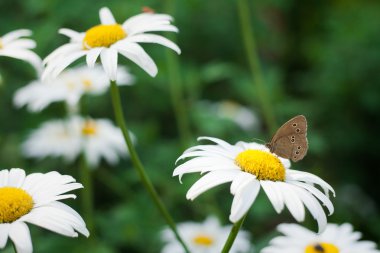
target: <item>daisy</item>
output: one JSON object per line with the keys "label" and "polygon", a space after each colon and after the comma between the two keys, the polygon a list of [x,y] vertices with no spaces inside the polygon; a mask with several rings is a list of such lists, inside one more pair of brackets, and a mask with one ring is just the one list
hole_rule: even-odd
{"label": "daisy", "polygon": [[[255,143],[251,143],[239,142],[235,145],[231,145],[224,141],[216,138],[206,137],[202,137],[197,140],[208,140],[214,142],[216,145],[200,145],[189,148],[179,157],[177,161],[185,158],[193,158],[175,168],[173,176],[179,176],[180,181],[183,174],[197,172],[204,174],[188,191],[186,197],[191,200],[193,200],[202,193],[216,186],[224,183],[231,182],[230,191],[234,197],[229,218],[234,223],[240,220],[247,212],[255,200],[262,187],[277,213],[280,213],[286,206],[295,219],[299,222],[303,221],[305,216],[304,204],[317,221],[319,226],[319,231],[323,231],[327,223],[326,215],[319,201],[326,206],[331,215],[334,209],[332,204],[328,197],[328,191],[334,192],[331,186],[318,177],[310,173],[299,171],[289,169],[290,165],[290,160],[281,158],[272,153],[263,145]],[[321,186],[325,193],[316,188],[313,184]]]}
{"label": "daisy", "polygon": [[68,192],[76,189],[83,188],[82,184],[76,183],[73,177],[66,175],[62,175],[55,171],[50,172],[45,174],[41,173],[34,173],[26,176],[24,170],[20,169],[13,169],[9,170],[0,170],[0,250],[5,247],[9,236],[12,241],[18,253],[31,253],[33,250],[30,232],[26,223],[30,223],[44,228],[65,236],[74,237],[78,237],[78,232],[88,237],[89,233],[83,220],[77,212],[67,205],[59,201],[59,200],[77,197],[73,194],[65,194]]}
{"label": "daisy", "polygon": [[[210,216],[203,223],[191,222],[186,222],[177,224],[177,228],[179,233],[185,242],[191,252],[204,253],[218,253],[222,250],[231,230],[231,226],[222,226],[215,217]],[[165,245],[161,252],[164,253],[171,253],[173,252],[178,253],[185,252],[182,246],[176,239],[172,231],[168,228],[162,231],[162,240],[164,241]],[[229,252],[232,253],[245,253],[250,251],[252,247],[250,244],[248,232],[240,230],[236,238],[233,246]]]}
{"label": "daisy", "polygon": [[72,162],[83,152],[90,167],[96,168],[103,157],[111,165],[118,163],[119,159],[128,155],[127,148],[124,142],[120,129],[115,126],[107,119],[87,119],[79,117],[73,117],[67,120],[53,120],[45,123],[39,128],[31,133],[27,140],[23,143],[22,148],[23,153],[26,157],[39,158],[44,158],[49,156],[54,157],[61,157],[67,162]]}
{"label": "daisy", "polygon": [[22,60],[27,62],[31,64],[35,68],[38,73],[40,73],[42,68],[42,62],[39,56],[30,50],[36,47],[35,41],[21,37],[26,37],[31,35],[33,33],[29,30],[25,29],[20,29],[8,33],[0,37],[0,56],[5,56]]}
{"label": "daisy", "polygon": [[257,130],[259,127],[259,120],[256,114],[248,108],[237,103],[235,101],[225,100],[218,102],[214,102],[205,100],[207,101],[200,101],[197,105],[199,112],[203,117],[212,118],[216,117],[219,119],[231,121],[244,130],[247,131]]}
{"label": "daisy", "polygon": [[[84,94],[99,95],[105,93],[109,86],[109,79],[100,66],[96,66],[93,68],[89,68],[86,66],[81,66],[63,71],[62,74],[55,79],[43,82],[42,80],[36,80],[16,91],[14,98],[14,103],[17,107],[21,107],[27,105],[28,110],[35,112],[40,111],[48,106],[51,102],[64,101],[71,107],[76,107],[80,99]],[[128,72],[126,68],[119,68],[117,82],[118,85],[131,85],[134,81],[134,77]]]}
{"label": "daisy", "polygon": [[282,224],[278,226],[278,230],[284,235],[275,238],[270,241],[270,245],[263,249],[260,253],[380,253],[380,251],[376,249],[376,245],[374,242],[366,241],[359,241],[361,234],[360,232],[354,232],[351,224],[346,223],[341,225],[333,224],[328,224],[325,231],[320,234],[315,233],[297,224]]}
{"label": "daisy", "polygon": [[45,68],[42,78],[44,79],[50,76],[54,78],[64,69],[69,65],[78,59],[85,56],[88,67],[93,67],[99,55],[101,63],[110,80],[115,81],[117,76],[118,56],[119,53],[132,61],[138,65],[150,75],[154,77],[157,73],[157,68],[154,62],[138,43],[156,43],[170,48],[180,54],[180,49],[176,44],[162,36],[145,32],[157,32],[161,31],[172,32],[178,32],[177,28],[171,24],[172,17],[166,14],[144,13],[139,14],[128,19],[121,24],[117,23],[111,12],[108,8],[102,7],[99,12],[101,24],[93,27],[81,33],[65,28],[59,30],[60,33],[69,37],[70,42],[58,48],[44,59]]}

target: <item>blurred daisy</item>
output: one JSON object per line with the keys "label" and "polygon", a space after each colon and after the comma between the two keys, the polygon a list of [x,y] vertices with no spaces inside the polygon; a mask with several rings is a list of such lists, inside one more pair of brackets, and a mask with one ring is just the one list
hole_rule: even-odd
{"label": "blurred daisy", "polygon": [[33,33],[29,30],[25,29],[19,29],[21,30],[16,30],[8,33],[0,37],[0,56],[5,56],[22,60],[27,62],[31,64],[36,70],[39,74],[41,72],[42,66],[41,60],[39,56],[31,50],[36,47],[35,41],[21,37],[26,37],[31,35]]}
{"label": "blurred daisy", "polygon": [[[71,107],[76,107],[82,95],[86,94],[97,95],[105,93],[109,86],[109,79],[100,66],[96,66],[93,68],[89,68],[86,66],[83,66],[65,70],[62,74],[55,79],[44,82],[40,80],[34,81],[29,84],[28,85],[17,90],[14,97],[14,103],[18,108],[27,105],[28,110],[35,112],[43,109],[53,102],[64,101]],[[129,85],[133,84],[134,78],[127,70],[126,68],[119,68],[117,81],[118,85]]]}
{"label": "blurred daisy", "polygon": [[257,130],[259,126],[259,121],[257,115],[248,108],[241,105],[233,101],[228,100],[224,100],[219,102],[204,101],[200,101],[197,106],[204,117],[210,118],[215,116],[220,119],[223,119],[231,121],[244,130],[247,131]]}
{"label": "blurred daisy", "polygon": [[[191,222],[186,222],[177,224],[177,228],[179,233],[185,242],[191,252],[204,253],[218,253],[222,250],[231,230],[231,226],[221,226],[218,220],[214,217],[208,217],[203,223]],[[185,252],[182,246],[176,239],[172,231],[168,228],[162,232],[162,238],[166,245],[164,247],[161,252],[164,253],[178,253]],[[239,253],[252,252],[248,232],[240,230],[229,253]]]}
{"label": "blurred daisy", "polygon": [[157,74],[157,68],[154,62],[138,43],[154,43],[163,45],[175,51],[179,54],[180,50],[176,44],[162,36],[145,32],[158,32],[162,31],[171,32],[179,32],[175,26],[171,25],[172,17],[165,14],[145,13],[139,14],[128,19],[122,24],[118,24],[115,20],[110,10],[104,7],[99,12],[101,24],[93,27],[86,31],[81,33],[68,29],[59,29],[60,33],[67,36],[71,39],[70,42],[58,48],[44,59],[44,63],[46,67],[42,76],[43,79],[50,76],[54,78],[64,69],[69,65],[81,57],[86,56],[86,62],[89,67],[93,67],[99,55],[103,67],[110,80],[116,80],[118,63],[118,53],[134,62],[147,72],[149,75],[154,76]]}
{"label": "blurred daisy", "polygon": [[107,119],[86,119],[78,117],[73,117],[67,120],[53,120],[45,123],[38,129],[34,131],[22,145],[22,149],[25,156],[35,158],[44,158],[49,156],[54,157],[61,157],[68,162],[73,162],[83,152],[88,162],[91,167],[97,167],[103,157],[111,165],[118,163],[119,159],[128,155],[127,149],[120,129],[115,126]]}
{"label": "blurred daisy", "polygon": [[65,236],[74,237],[78,237],[78,232],[88,237],[89,233],[83,220],[79,214],[67,205],[59,201],[63,199],[76,198],[76,195],[66,193],[83,187],[81,183],[76,183],[73,177],[66,175],[62,175],[55,171],[44,174],[40,173],[34,173],[26,176],[24,170],[20,169],[13,169],[9,170],[0,170],[0,250],[5,247],[9,236],[15,246],[18,253],[31,253],[33,250],[30,232],[26,223],[30,223],[44,228]]}
{"label": "blurred daisy", "polygon": [[[327,195],[329,191],[334,192],[331,186],[318,177],[310,173],[299,171],[289,169],[290,165],[290,160],[281,158],[272,153],[263,145],[255,143],[251,143],[239,142],[235,145],[231,145],[224,141],[219,139],[208,137],[202,137],[197,140],[208,140],[213,142],[217,145],[200,145],[192,147],[185,151],[178,159],[192,158],[181,165],[175,168],[173,176],[179,176],[180,181],[183,174],[197,172],[204,174],[188,191],[186,197],[191,200],[193,200],[202,193],[216,186],[224,183],[231,182],[230,190],[234,197],[232,204],[230,216],[230,221],[234,223],[240,220],[247,212],[255,200],[262,187],[277,213],[281,213],[285,205],[298,222],[304,221],[305,216],[304,204],[311,213],[313,217],[317,220],[319,227],[319,231],[323,231],[327,223],[326,215],[319,201],[326,206],[331,215],[334,209],[332,204]],[[313,185],[318,185],[326,192],[323,193]]]}
{"label": "blurred daisy", "polygon": [[361,237],[361,233],[353,231],[353,228],[351,224],[346,223],[341,225],[333,224],[328,224],[325,231],[321,234],[317,234],[297,224],[282,224],[278,226],[278,230],[285,235],[277,237],[270,241],[270,245],[262,250],[261,253],[380,253],[380,251],[376,249],[376,245],[374,242],[366,241],[358,241]]}

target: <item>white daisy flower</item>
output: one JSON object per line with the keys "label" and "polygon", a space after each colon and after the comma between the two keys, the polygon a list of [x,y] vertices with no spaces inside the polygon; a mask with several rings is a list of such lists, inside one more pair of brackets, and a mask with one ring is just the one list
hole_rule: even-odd
{"label": "white daisy flower", "polygon": [[29,30],[25,29],[20,29],[8,33],[0,37],[0,56],[5,56],[22,60],[27,62],[31,64],[35,68],[38,73],[40,73],[42,69],[42,62],[39,56],[31,50],[36,47],[35,41],[21,37],[26,37],[31,35],[33,33]]}
{"label": "white daisy flower", "polygon": [[234,122],[238,126],[244,130],[247,131],[257,130],[259,126],[259,120],[257,116],[254,112],[248,108],[237,103],[235,101],[225,100],[218,102],[214,102],[205,100],[207,101],[200,101],[197,105],[200,111],[204,117],[217,117],[221,119],[225,119]]}
{"label": "white daisy flower", "polygon": [[99,12],[101,24],[93,27],[86,31],[81,33],[65,28],[59,30],[60,33],[67,36],[71,39],[70,42],[58,48],[43,60],[46,67],[42,76],[43,79],[49,76],[54,78],[64,69],[69,65],[81,57],[86,56],[86,62],[89,67],[93,67],[99,55],[104,69],[111,81],[116,80],[119,53],[134,62],[147,72],[150,76],[155,76],[158,70],[154,62],[138,43],[156,43],[170,48],[180,54],[180,49],[176,44],[162,36],[145,32],[158,32],[162,31],[171,32],[178,32],[177,28],[171,24],[172,17],[166,14],[144,13],[131,17],[121,24],[117,23],[111,12],[108,8],[102,7]]}
{"label": "white daisy flower", "polygon": [[[234,197],[229,218],[234,223],[240,220],[247,212],[255,200],[261,187],[262,187],[277,213],[280,213],[286,206],[295,219],[299,222],[303,221],[305,217],[305,213],[304,204],[311,213],[313,217],[317,220],[319,227],[319,231],[323,231],[327,223],[326,215],[319,201],[326,206],[331,215],[334,210],[333,205],[327,195],[329,191],[334,192],[331,186],[320,178],[310,173],[299,171],[289,169],[290,165],[290,160],[281,158],[272,153],[263,145],[255,143],[251,143],[239,142],[235,145],[231,145],[224,141],[216,138],[206,137],[202,137],[197,140],[208,140],[213,142],[217,145],[200,145],[192,147],[185,151],[178,159],[193,158],[175,168],[173,176],[179,176],[180,181],[183,174],[197,172],[204,174],[188,191],[186,197],[191,200],[193,200],[202,193],[216,186],[224,183],[231,182],[230,190]],[[325,192],[325,194],[313,186],[314,184],[320,186]]]}
{"label": "white daisy flower", "polygon": [[[193,222],[186,222],[177,224],[177,228],[178,232],[181,236],[191,252],[202,253],[218,253],[222,250],[231,230],[231,226],[221,226],[219,222],[216,218],[211,216],[201,223]],[[182,246],[176,239],[173,232],[167,227],[162,233],[162,240],[164,241],[165,245],[161,252],[164,253],[178,253],[185,252]],[[253,252],[251,250],[253,246],[250,245],[249,236],[248,232],[240,230],[229,253],[238,253]]]}
{"label": "white daisy flower", "polygon": [[[100,66],[96,66],[93,68],[89,68],[85,66],[64,70],[62,74],[55,79],[47,81],[36,80],[25,86],[17,90],[14,97],[14,103],[18,108],[27,105],[27,107],[30,111],[35,112],[40,111],[48,106],[51,102],[64,101],[71,107],[76,107],[82,95],[86,94],[97,95],[105,93],[109,86],[109,80],[107,76]],[[126,68],[119,68],[117,82],[118,85],[131,85],[134,81],[134,77],[128,72]]]}
{"label": "white daisy flower", "polygon": [[53,120],[45,123],[39,128],[30,134],[28,138],[22,145],[23,154],[28,157],[37,158],[44,158],[49,156],[54,157],[61,157],[68,162],[72,162],[83,152],[90,167],[97,167],[103,157],[111,165],[118,163],[120,158],[128,155],[127,149],[120,129],[113,125],[111,121],[107,119],[86,119],[78,117],[73,117],[67,120]]}
{"label": "white daisy flower", "polygon": [[346,223],[341,225],[333,224],[328,224],[325,231],[320,234],[315,233],[297,224],[282,224],[278,226],[278,230],[284,235],[275,238],[270,241],[270,245],[263,249],[260,253],[380,253],[380,251],[376,249],[376,243],[369,241],[359,241],[361,234],[360,232],[354,232],[351,224]]}
{"label": "white daisy flower", "polygon": [[78,237],[78,232],[88,237],[89,233],[83,220],[77,212],[67,205],[59,201],[59,200],[77,197],[73,194],[65,194],[68,192],[76,189],[83,188],[82,184],[76,183],[73,177],[66,175],[62,175],[55,171],[44,174],[40,173],[34,173],[26,176],[24,170],[20,169],[13,169],[9,170],[0,170],[0,250],[5,247],[9,237],[14,244],[18,253],[31,253],[33,250],[31,237],[28,226],[25,223],[30,223],[44,228],[65,236],[74,237]]}

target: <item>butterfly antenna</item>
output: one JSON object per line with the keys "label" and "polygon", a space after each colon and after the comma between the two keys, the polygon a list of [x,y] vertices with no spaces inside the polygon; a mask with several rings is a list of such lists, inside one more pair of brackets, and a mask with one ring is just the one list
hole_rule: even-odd
{"label": "butterfly antenna", "polygon": [[253,140],[257,140],[258,141],[262,143],[260,144],[266,144],[266,142],[262,140],[257,138],[253,138]]}

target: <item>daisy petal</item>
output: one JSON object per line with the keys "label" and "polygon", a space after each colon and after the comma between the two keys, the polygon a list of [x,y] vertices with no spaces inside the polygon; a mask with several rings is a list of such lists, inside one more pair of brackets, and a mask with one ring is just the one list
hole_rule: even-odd
{"label": "daisy petal", "polygon": [[231,211],[229,218],[231,222],[235,223],[241,219],[247,212],[252,205],[256,198],[258,194],[260,189],[260,185],[259,181],[252,177],[248,180],[238,189],[233,201]]}
{"label": "daisy petal", "polygon": [[105,71],[109,77],[111,81],[115,81],[116,80],[117,70],[117,66],[118,54],[117,50],[116,50],[112,48],[108,48],[110,49],[106,49],[102,50],[100,56],[102,65]]}
{"label": "daisy petal", "polygon": [[284,199],[280,191],[278,191],[276,183],[268,180],[261,180],[260,183],[269,199],[273,206],[276,212],[279,213],[283,210],[284,206]]}
{"label": "daisy petal", "polygon": [[21,187],[24,181],[25,177],[25,171],[21,169],[17,169],[11,169],[9,173],[8,182],[8,186],[12,187],[16,187],[17,188]]}
{"label": "daisy petal", "polygon": [[86,62],[89,67],[94,67],[97,59],[104,48],[105,47],[97,47],[89,50],[86,56]]}
{"label": "daisy petal", "polygon": [[5,246],[7,242],[9,233],[10,225],[9,223],[3,223],[1,224],[0,225],[0,249],[3,249]]}
{"label": "daisy petal", "polygon": [[173,50],[178,54],[182,53],[181,52],[180,48],[174,43],[171,41],[162,36],[153,34],[139,34],[132,36],[129,39],[127,36],[127,40],[131,42],[150,43],[156,43],[167,47]]}
{"label": "daisy petal", "polygon": [[33,250],[32,243],[30,235],[30,232],[26,224],[22,222],[15,222],[10,226],[9,235],[10,239],[12,240],[16,248],[17,252],[22,253],[32,253]]}
{"label": "daisy petal", "polygon": [[116,24],[116,22],[109,8],[105,7],[104,7],[100,9],[99,14],[101,23],[104,25]]}
{"label": "daisy petal", "polygon": [[2,42],[3,44],[7,44],[21,37],[27,37],[32,35],[32,31],[27,29],[20,29],[8,33],[1,37]]}
{"label": "daisy petal", "polygon": [[146,53],[142,47],[135,43],[121,42],[120,42],[113,45],[121,54],[135,63],[148,73],[150,75],[153,77],[157,75],[158,70],[156,65],[149,55]]}
{"label": "daisy petal", "polygon": [[281,192],[284,198],[285,204],[294,218],[299,222],[303,221],[305,216],[305,212],[303,204],[298,195],[294,193],[293,187],[285,183],[282,183],[282,187],[285,189]]}
{"label": "daisy petal", "polygon": [[214,171],[210,172],[205,175],[200,179],[191,187],[187,193],[186,198],[192,200],[193,200],[198,196],[204,192],[218,185],[228,182],[232,181],[239,171],[228,170],[224,170],[222,171]]}

